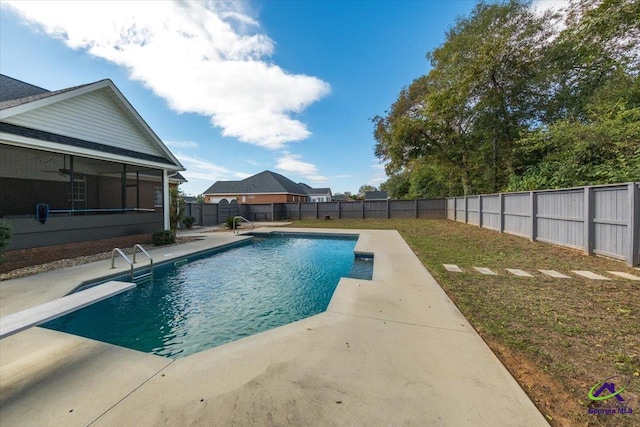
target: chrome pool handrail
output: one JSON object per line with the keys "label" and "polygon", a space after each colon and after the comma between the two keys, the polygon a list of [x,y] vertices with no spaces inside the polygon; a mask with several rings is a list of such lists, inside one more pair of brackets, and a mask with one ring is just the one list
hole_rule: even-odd
{"label": "chrome pool handrail", "polygon": [[129,257],[120,249],[118,248],[114,248],[111,253],[111,269],[115,269],[115,257],[116,253],[120,255],[130,266],[131,274],[131,278],[133,282],[133,263]]}
{"label": "chrome pool handrail", "polygon": [[234,234],[237,234],[238,232],[236,228],[236,219],[241,220],[250,224],[252,228],[251,229],[252,231],[255,227],[255,225],[250,221],[242,216],[234,216],[233,219],[233,230]]}

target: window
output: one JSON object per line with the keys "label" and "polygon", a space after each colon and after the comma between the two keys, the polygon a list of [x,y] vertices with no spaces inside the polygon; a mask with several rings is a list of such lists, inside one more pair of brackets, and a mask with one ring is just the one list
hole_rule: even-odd
{"label": "window", "polygon": [[87,209],[86,190],[86,178],[81,176],[74,177],[73,189],[73,193],[74,209]]}
{"label": "window", "polygon": [[156,186],[155,188],[154,199],[155,207],[159,207],[163,206],[163,194],[162,187],[160,186]]}

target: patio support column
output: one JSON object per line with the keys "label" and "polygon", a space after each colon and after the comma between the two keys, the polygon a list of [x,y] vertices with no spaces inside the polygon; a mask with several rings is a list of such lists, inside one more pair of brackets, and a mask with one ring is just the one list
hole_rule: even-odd
{"label": "patio support column", "polygon": [[123,211],[124,212],[125,212],[127,200],[126,198],[127,186],[127,175],[126,164],[123,164],[123,168],[121,184],[121,207]]}
{"label": "patio support column", "polygon": [[71,195],[70,199],[71,203],[70,205],[71,207],[72,215],[75,215],[74,210],[75,212],[75,190],[74,186],[75,182],[74,177],[74,156],[70,155],[69,158],[69,165],[70,189]]}
{"label": "patio support column", "polygon": [[140,208],[140,188],[139,175],[139,171],[136,171],[136,208]]}
{"label": "patio support column", "polygon": [[168,174],[166,169],[162,169],[162,180],[163,202],[163,226],[165,230],[170,230],[170,214],[169,191],[169,187]]}

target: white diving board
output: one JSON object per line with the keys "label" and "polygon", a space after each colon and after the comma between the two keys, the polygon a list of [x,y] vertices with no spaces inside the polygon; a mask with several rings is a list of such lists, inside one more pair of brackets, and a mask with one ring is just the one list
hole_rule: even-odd
{"label": "white diving board", "polygon": [[95,286],[85,290],[71,294],[43,304],[15,313],[0,318],[0,339],[4,338],[24,330],[41,324],[105,299],[136,287],[135,283],[111,281]]}

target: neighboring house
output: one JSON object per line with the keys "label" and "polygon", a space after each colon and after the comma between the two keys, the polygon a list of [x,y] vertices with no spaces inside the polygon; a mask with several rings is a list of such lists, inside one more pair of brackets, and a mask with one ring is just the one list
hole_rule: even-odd
{"label": "neighboring house", "polygon": [[0,215],[12,222],[13,234],[9,250],[55,245],[149,233],[169,226],[169,186],[186,181],[178,172],[185,169],[111,81],[105,80],[55,91],[49,91],[0,74]]}
{"label": "neighboring house", "polygon": [[354,201],[352,198],[345,194],[336,194],[332,196],[331,201],[335,201],[346,202]]}
{"label": "neighboring house", "polygon": [[365,200],[371,201],[380,200],[387,200],[388,196],[386,191],[369,191],[365,192]]}
{"label": "neighboring house", "polygon": [[[306,202],[311,200],[307,189],[310,186],[298,184],[280,174],[268,170],[239,181],[217,181],[208,189],[203,194],[206,203],[217,203],[223,200],[230,201],[235,200],[241,204],[281,203],[292,202]],[[323,195],[327,193],[322,192]]]}
{"label": "neighboring house", "polygon": [[330,188],[313,188],[308,185],[304,183],[299,183],[300,186],[304,188],[306,192],[309,197],[308,202],[328,202],[332,200],[332,193]]}

